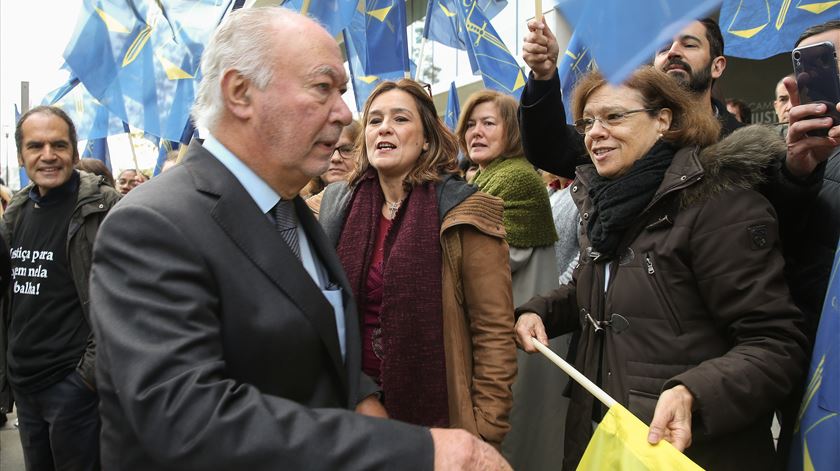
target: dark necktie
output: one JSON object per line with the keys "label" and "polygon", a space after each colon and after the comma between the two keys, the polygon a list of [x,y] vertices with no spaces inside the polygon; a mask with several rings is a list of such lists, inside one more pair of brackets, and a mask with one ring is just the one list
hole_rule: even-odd
{"label": "dark necktie", "polygon": [[283,200],[281,199],[271,211],[274,219],[276,229],[298,259],[300,259],[300,251],[297,230],[297,221],[293,200]]}

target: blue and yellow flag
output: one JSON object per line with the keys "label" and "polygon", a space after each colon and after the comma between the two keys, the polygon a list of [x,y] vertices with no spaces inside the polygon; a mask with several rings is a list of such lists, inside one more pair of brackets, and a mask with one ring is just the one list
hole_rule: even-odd
{"label": "blue and yellow flag", "polygon": [[42,104],[55,106],[61,108],[73,121],[77,131],[78,139],[92,141],[110,136],[124,133],[123,121],[113,114],[89,93],[83,84],[75,77],[71,77],[68,82],[50,93],[43,99]]}
{"label": "blue and yellow flag", "polygon": [[724,0],[720,14],[720,26],[725,40],[725,53],[729,56],[753,59],[761,59],[792,50],[800,34],[807,28],[831,20],[840,20],[840,1],[812,0]]}
{"label": "blue and yellow flag", "polygon": [[188,119],[199,77],[200,54],[230,3],[229,0],[198,0],[187,2],[166,1],[142,2],[135,0],[84,0],[73,38],[63,54],[71,71],[100,103],[121,120],[150,134],[172,140],[178,140]]}
{"label": "blue and yellow flag", "polygon": [[573,22],[575,36],[579,36],[579,40],[590,48],[590,52],[604,76],[612,83],[619,84],[640,65],[651,61],[657,49],[663,45],[671,42],[673,37],[690,22],[706,16],[720,5],[722,0],[639,0],[635,1],[619,0],[587,1],[577,18],[566,18]]}
{"label": "blue and yellow flag", "polygon": [[838,245],[828,288],[814,346],[805,394],[794,431],[789,470],[818,471],[840,469],[840,245]]}
{"label": "blue and yellow flag", "polygon": [[359,3],[359,9],[353,17],[346,30],[355,47],[355,51],[365,75],[389,74],[398,71],[410,71],[408,54],[405,4],[405,0],[364,0]]}
{"label": "blue and yellow flag", "polygon": [[563,103],[566,113],[566,122],[569,123],[573,122],[571,103],[571,95],[577,83],[578,79],[590,71],[598,68],[592,56],[589,48],[580,40],[578,35],[573,34],[565,52],[560,61],[558,68],[559,78],[561,82]]}
{"label": "blue and yellow flag", "polygon": [[[357,8],[357,0],[285,0],[278,3],[284,7],[309,16],[319,21],[333,36],[337,36],[342,30],[348,26]],[[360,1],[362,4],[365,0]]]}
{"label": "blue and yellow flag", "polygon": [[481,74],[485,87],[493,89],[512,95],[518,99],[524,86],[525,78],[520,67],[499,36],[481,7],[493,8],[488,2],[476,0],[429,0],[424,31],[424,37],[454,48],[467,50],[473,74]]}
{"label": "blue and yellow flag", "polygon": [[351,77],[352,87],[356,104],[357,111],[362,112],[366,101],[369,95],[379,83],[385,80],[398,80],[405,77],[406,73],[401,70],[380,74],[368,74],[364,72],[364,67],[355,43],[351,36],[345,30],[345,45]]}
{"label": "blue and yellow flag", "polygon": [[444,121],[447,127],[454,132],[460,116],[460,104],[457,92],[457,88],[454,81],[452,81],[450,87]]}
{"label": "blue and yellow flag", "polygon": [[90,139],[88,140],[82,154],[81,158],[91,158],[99,160],[105,164],[109,171],[113,171],[111,163],[107,138]]}

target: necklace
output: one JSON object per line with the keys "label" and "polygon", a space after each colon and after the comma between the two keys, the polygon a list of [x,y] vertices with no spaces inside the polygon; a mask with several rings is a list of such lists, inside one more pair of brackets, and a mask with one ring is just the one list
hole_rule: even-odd
{"label": "necklace", "polygon": [[401,205],[405,198],[403,198],[395,202],[392,202],[385,200],[389,216],[388,219],[393,220],[395,217]]}

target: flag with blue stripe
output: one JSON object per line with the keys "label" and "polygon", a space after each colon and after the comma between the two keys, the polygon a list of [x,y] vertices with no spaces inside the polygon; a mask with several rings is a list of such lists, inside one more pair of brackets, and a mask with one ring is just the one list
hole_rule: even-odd
{"label": "flag with blue stripe", "polygon": [[407,43],[406,14],[404,0],[365,0],[358,5],[364,8],[356,12],[346,30],[354,44],[355,53],[359,60],[365,75],[389,74],[395,71],[409,71],[409,63]]}

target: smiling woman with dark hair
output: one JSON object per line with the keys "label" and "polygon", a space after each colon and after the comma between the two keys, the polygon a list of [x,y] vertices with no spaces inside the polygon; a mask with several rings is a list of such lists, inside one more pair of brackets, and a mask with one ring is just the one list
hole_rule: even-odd
{"label": "smiling woman with dark hair", "polygon": [[457,174],[457,141],[438,116],[431,97],[419,83],[408,79],[379,84],[367,100],[362,117],[363,135],[357,144],[356,169],[348,180],[327,186],[321,206],[320,222],[335,245],[360,308],[363,370],[381,386],[384,405],[389,417],[420,425],[463,428],[498,448],[509,428],[508,416],[512,400],[511,386],[516,372],[510,276],[500,200],[470,187]]}
{"label": "smiling woman with dark hair", "polygon": [[[764,179],[762,169],[787,148],[773,130],[757,126],[740,129],[718,143],[719,123],[670,78],[647,66],[637,71],[621,86],[612,86],[596,72],[582,78],[572,97],[576,129],[581,133],[592,164],[579,166],[570,190],[581,215],[580,265],[570,283],[517,307],[516,340],[525,351],[534,352],[531,336],[546,344],[547,338],[576,330],[580,338],[572,355],[575,367],[651,427],[648,440],[653,444],[664,438],[706,469],[773,469],[776,465],[770,424],[774,410],[802,377],[807,342],[800,329],[802,313],[793,305],[784,277],[776,217],[768,201],[752,188]],[[599,421],[606,410],[588,392],[573,383],[566,425],[564,470],[575,468],[593,431],[592,420]]]}

